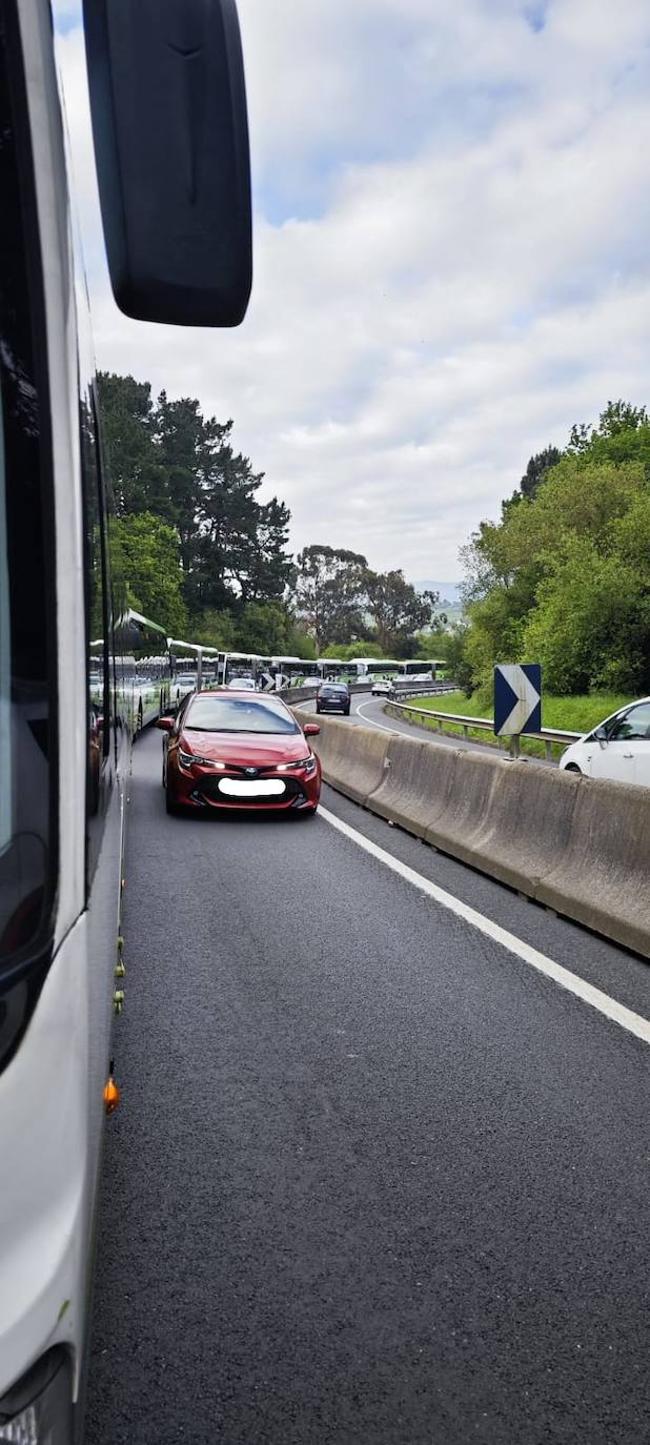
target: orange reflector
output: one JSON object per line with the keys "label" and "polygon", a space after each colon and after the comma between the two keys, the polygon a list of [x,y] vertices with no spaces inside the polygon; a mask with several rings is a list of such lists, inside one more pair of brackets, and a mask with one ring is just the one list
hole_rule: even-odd
{"label": "orange reflector", "polygon": [[106,1083],[103,1094],[105,1110],[108,1115],[112,1114],[117,1108],[120,1102],[120,1090],[112,1075],[111,1075]]}

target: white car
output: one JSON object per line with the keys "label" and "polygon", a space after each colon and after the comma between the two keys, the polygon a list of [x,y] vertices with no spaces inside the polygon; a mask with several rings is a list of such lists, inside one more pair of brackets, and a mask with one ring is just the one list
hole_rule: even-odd
{"label": "white car", "polygon": [[388,679],[377,678],[372,682],[371,694],[374,696],[392,696],[394,689],[392,680]]}
{"label": "white car", "polygon": [[229,690],[253,691],[257,691],[255,681],[252,677],[246,676],[241,677],[234,677],[230,679],[227,685]]}
{"label": "white car", "polygon": [[650,787],[650,698],[644,698],[620,710],[578,741],[570,745],[560,760],[560,768],[588,776]]}

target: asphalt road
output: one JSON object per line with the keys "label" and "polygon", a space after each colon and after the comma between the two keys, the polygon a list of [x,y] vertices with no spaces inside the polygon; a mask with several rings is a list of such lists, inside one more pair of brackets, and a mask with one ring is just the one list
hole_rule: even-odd
{"label": "asphalt road", "polygon": [[[460,734],[453,736],[435,732],[416,723],[405,721],[384,711],[385,699],[380,697],[373,697],[368,693],[352,696],[349,720],[350,725],[360,725],[427,740],[437,745],[472,751],[494,754],[495,750],[494,745],[484,744],[470,739],[466,740]],[[302,705],[305,711],[315,714],[315,703],[307,703]],[[543,759],[529,758],[528,760],[537,764],[547,765]]]}
{"label": "asphalt road", "polygon": [[[160,736],[145,734],[135,750],[126,871],[126,1010],[116,1027],[115,1052],[124,1103],[106,1133],[86,1445],[310,1445],[540,1444],[639,1445],[650,1438],[647,1386],[648,1050],[644,1044],[413,887],[322,819],[167,819],[160,784]],[[395,856],[649,1017],[650,973],[644,964],[419,844],[326,790],[326,806]]]}

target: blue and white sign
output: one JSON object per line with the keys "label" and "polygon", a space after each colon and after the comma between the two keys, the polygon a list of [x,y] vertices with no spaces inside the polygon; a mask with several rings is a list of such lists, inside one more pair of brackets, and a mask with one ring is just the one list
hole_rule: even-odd
{"label": "blue and white sign", "polygon": [[495,665],[494,674],[494,733],[498,736],[510,736],[527,733],[537,733],[541,727],[541,698],[542,688],[540,664]]}

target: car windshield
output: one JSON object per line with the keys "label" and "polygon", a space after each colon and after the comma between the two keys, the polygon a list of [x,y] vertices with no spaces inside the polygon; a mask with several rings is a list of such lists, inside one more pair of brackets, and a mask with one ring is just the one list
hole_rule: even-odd
{"label": "car windshield", "polygon": [[237,732],[275,734],[297,734],[301,731],[292,716],[277,702],[255,696],[243,698],[218,696],[207,698],[197,698],[190,705],[185,724],[187,730],[219,732]]}

